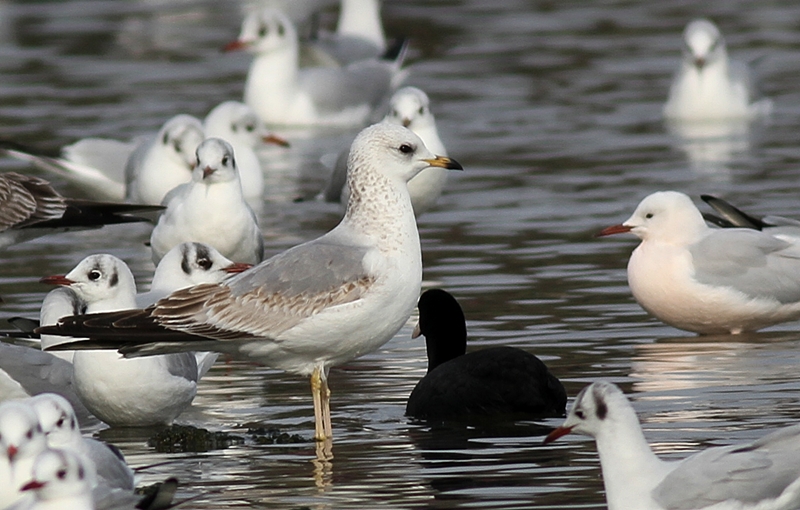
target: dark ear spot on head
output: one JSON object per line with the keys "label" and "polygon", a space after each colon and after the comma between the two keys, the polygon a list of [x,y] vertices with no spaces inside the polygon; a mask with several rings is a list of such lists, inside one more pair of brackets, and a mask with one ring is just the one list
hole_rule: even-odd
{"label": "dark ear spot on head", "polygon": [[608,407],[603,398],[597,391],[593,391],[593,395],[595,403],[596,415],[598,419],[603,420],[606,416],[608,411]]}
{"label": "dark ear spot on head", "polygon": [[189,250],[188,245],[182,245],[182,249],[181,268],[184,273],[188,275],[191,273],[191,269],[189,260]]}
{"label": "dark ear spot on head", "polygon": [[118,283],[119,282],[119,278],[118,273],[114,271],[111,276],[109,282],[110,287],[115,287]]}

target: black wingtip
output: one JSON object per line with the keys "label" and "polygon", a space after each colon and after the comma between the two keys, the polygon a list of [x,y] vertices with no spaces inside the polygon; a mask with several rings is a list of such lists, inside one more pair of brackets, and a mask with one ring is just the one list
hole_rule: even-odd
{"label": "black wingtip", "polygon": [[381,57],[383,60],[394,61],[398,61],[402,63],[407,52],[410,41],[407,37],[398,37],[391,43]]}

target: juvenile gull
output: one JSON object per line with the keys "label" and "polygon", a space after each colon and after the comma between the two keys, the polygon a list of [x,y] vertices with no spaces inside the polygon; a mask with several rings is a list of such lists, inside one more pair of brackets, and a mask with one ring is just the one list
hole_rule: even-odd
{"label": "juvenile gull", "polygon": [[772,235],[765,231],[742,228],[713,229],[707,225],[699,211],[688,196],[680,192],[668,191],[651,194],[640,203],[631,217],[622,224],[609,227],[597,234],[601,236],[630,232],[643,240],[631,255],[628,265],[628,281],[635,300],[647,311],[664,322],[678,328],[702,334],[741,333],[800,318],[800,246]]}
{"label": "juvenile gull", "polygon": [[723,37],[716,25],[705,19],[697,19],[688,24],[683,34],[684,47],[681,66],[671,85],[667,102],[664,107],[664,114],[667,119],[682,121],[690,120],[695,121],[743,119],[768,114],[771,110],[772,104],[770,100],[765,98],[759,99],[750,71],[745,64],[729,60]]}
{"label": "juvenile gull", "polygon": [[645,439],[633,407],[617,386],[606,381],[597,381],[583,389],[578,395],[565,422],[545,438],[545,444],[572,432],[595,437],[609,510],[697,510],[701,509],[728,510],[788,510],[800,507],[800,425],[783,428],[749,444],[709,448],[679,461],[663,461],[654,454]]}
{"label": "juvenile gull", "polygon": [[299,68],[299,45],[297,33],[290,19],[277,9],[265,8],[251,13],[245,19],[238,39],[224,47],[228,51],[245,49],[255,55],[245,83],[244,102],[253,108],[266,124],[360,126],[367,122],[374,110],[405,76],[400,70],[405,51],[403,47],[393,59],[367,59],[358,61],[341,68],[325,67]]}
{"label": "juvenile gull", "polygon": [[151,235],[150,241],[155,265],[173,247],[183,242],[201,242],[211,245],[224,256],[236,261],[254,264],[262,261],[264,251],[263,240],[255,214],[244,198],[234,153],[229,143],[217,138],[208,138],[197,149],[197,165],[192,174],[192,180],[172,190],[165,198],[163,203],[166,207]]}
{"label": "juvenile gull", "polygon": [[419,238],[406,184],[413,176],[429,166],[461,169],[454,160],[432,154],[415,134],[401,126],[382,123],[364,129],[353,143],[349,163],[350,199],[344,217],[336,227],[322,237],[291,248],[220,284],[199,285],[173,293],[146,310],[72,317],[55,327],[43,328],[41,332],[95,338],[84,345],[111,347],[125,346],[123,352],[157,352],[167,350],[216,350],[233,354],[311,378],[317,440],[332,437],[327,380],[329,368],[377,349],[392,337],[408,319],[419,295],[422,272]]}

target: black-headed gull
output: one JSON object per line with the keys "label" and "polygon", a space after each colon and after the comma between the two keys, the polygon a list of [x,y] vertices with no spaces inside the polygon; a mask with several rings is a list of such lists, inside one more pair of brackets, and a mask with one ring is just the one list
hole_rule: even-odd
{"label": "black-headed gull", "polygon": [[286,147],[290,146],[287,141],[268,131],[253,109],[243,103],[236,101],[225,101],[211,110],[204,119],[204,128],[206,137],[220,138],[230,143],[233,148],[245,198],[253,202],[262,200],[264,185],[264,171],[255,150],[267,143]]}
{"label": "black-headed gull", "polygon": [[165,122],[156,135],[139,137],[129,142],[98,138],[86,138],[63,148],[60,157],[39,154],[30,149],[6,143],[1,148],[10,155],[29,162],[46,171],[56,173],[87,191],[91,196],[104,200],[120,201],[126,198],[130,201],[154,205],[160,204],[165,194],[176,186],[189,181],[195,162],[195,148],[205,137],[202,123],[195,117],[188,115],[176,115]]}
{"label": "black-headed gull", "polygon": [[769,434],[750,444],[710,448],[679,461],[663,461],[654,454],[647,443],[635,412],[629,401],[619,388],[610,382],[598,381],[585,388],[578,394],[565,422],[546,437],[545,444],[571,432],[594,436],[600,460],[609,510],[676,510],[680,509],[739,510],[788,510],[800,508],[800,425],[788,427]]}
{"label": "black-headed gull", "polygon": [[[419,236],[406,184],[413,176],[429,166],[461,169],[454,160],[432,154],[415,134],[401,126],[382,123],[365,128],[354,140],[350,153],[348,177],[351,193],[344,217],[335,228],[323,236],[271,257],[252,269],[219,284],[200,285],[176,292],[146,310],[115,314],[75,316],[54,327],[42,328],[41,333],[93,337],[92,346],[119,347],[118,339],[132,350],[139,350],[138,344],[152,344],[150,352],[166,349],[213,350],[228,352],[311,378],[315,412],[315,438],[321,440],[332,437],[327,379],[329,368],[375,350],[389,340],[407,321],[419,297],[422,269]],[[87,316],[103,320],[86,321]],[[115,342],[103,342],[109,335]]]}
{"label": "black-headed gull", "polygon": [[[232,261],[222,255],[218,250],[207,244],[196,242],[185,242],[175,246],[160,260],[152,279],[149,291],[137,294],[136,299],[137,306],[143,308],[149,306],[176,290],[203,283],[218,283],[233,275],[251,268],[252,264]],[[77,313],[70,313],[64,315],[74,315]]]}
{"label": "black-headed gull", "polygon": [[38,455],[33,466],[31,479],[20,490],[33,495],[32,499],[13,506],[8,510],[95,510],[96,506],[93,498],[91,485],[88,474],[87,461],[69,450],[48,449]]}
{"label": "black-headed gull", "polygon": [[[421,138],[428,149],[436,154],[446,156],[447,151],[439,136],[434,117],[430,107],[430,101],[426,93],[418,88],[409,86],[397,90],[390,99],[389,110],[383,121],[407,127]],[[419,216],[434,206],[444,188],[448,173],[445,168],[432,167],[422,171],[407,183],[415,215]],[[347,160],[347,151],[343,151],[337,159],[334,170],[323,194],[326,201],[347,203],[349,190],[346,186]]]}
{"label": "black-headed gull", "polygon": [[201,242],[211,245],[224,256],[235,261],[255,264],[262,260],[264,251],[263,239],[255,214],[244,198],[233,149],[226,141],[216,138],[207,138],[197,148],[197,165],[193,172],[191,181],[176,188],[166,196],[163,203],[166,207],[152,232],[150,240],[154,263],[158,264],[161,258],[173,247],[183,242]]}
{"label": "black-headed gull", "polygon": [[[68,400],[82,425],[96,424],[96,419],[86,408],[73,388],[73,372],[72,359],[75,351],[42,351],[33,347],[0,343],[0,375],[4,381],[4,386],[0,392],[0,400],[12,398],[25,398],[47,392],[57,393]],[[252,267],[248,264],[231,262],[210,246],[199,243],[183,243],[174,248],[161,260],[153,276],[150,290],[136,295],[136,305],[142,307],[149,306],[173,291],[202,283],[216,283]],[[60,317],[85,313],[87,305],[70,287],[58,287],[47,294],[43,301],[40,316],[40,325],[53,325]],[[195,353],[198,379],[202,378],[216,360],[217,353]],[[41,335],[41,349],[71,340],[61,336]]]}
{"label": "black-headed gull", "polygon": [[47,449],[46,439],[33,409],[26,402],[14,400],[0,403],[0,475],[0,497],[5,507],[24,497],[20,491],[21,487],[30,480],[35,460],[38,454]]}
{"label": "black-headed gull", "polygon": [[630,218],[621,224],[606,228],[598,236],[630,232],[643,240],[631,255],[628,265],[628,282],[635,299],[645,310],[669,325],[702,334],[741,333],[800,318],[800,246],[764,232],[741,228],[714,229],[708,226],[700,212],[687,195],[678,192],[667,191],[654,193],[643,199]]}
{"label": "black-headed gull", "polygon": [[406,415],[426,419],[450,419],[474,416],[520,416],[533,417],[564,416],[567,399],[566,391],[561,383],[536,356],[517,348],[502,346],[482,349],[466,354],[467,333],[464,315],[460,305],[452,295],[442,289],[429,289],[419,299],[419,321],[413,336],[424,335],[428,354],[428,372],[417,384],[407,400]]}
{"label": "black-headed gull", "polygon": [[[197,362],[193,353],[183,353],[132,359],[126,359],[113,351],[79,351],[73,355],[73,388],[86,407],[97,417],[112,426],[147,426],[157,424],[169,424],[184,410],[190,406],[195,395],[198,377]],[[66,275],[59,275],[42,278],[43,283],[70,287],[86,305],[86,313],[136,309],[136,289],[132,272],[122,260],[106,253],[88,256]]]}
{"label": "black-headed gull", "polygon": [[671,85],[667,102],[664,107],[664,114],[667,119],[681,121],[699,121],[745,119],[756,116],[769,114],[773,105],[768,98],[758,98],[749,69],[742,63],[729,60],[723,37],[716,25],[705,19],[697,19],[688,24],[683,33],[684,48],[681,66]]}
{"label": "black-headed gull", "polygon": [[125,170],[126,182],[126,198],[131,201],[152,204],[161,204],[167,193],[179,185],[190,181],[192,171],[196,165],[196,149],[205,138],[203,125],[197,118],[183,113],[170,119],[164,124],[155,137],[139,144],[128,159]]}
{"label": "black-headed gull", "polygon": [[162,208],[144,205],[108,203],[66,198],[59,194],[46,180],[32,176],[10,172],[0,174],[0,248],[52,233],[101,227],[102,225],[147,221],[148,219],[134,216],[130,213],[154,211]]}
{"label": "black-headed gull", "polygon": [[86,459],[86,477],[92,488],[101,483],[110,488],[116,488],[130,491],[134,490],[134,473],[128,466],[121,452],[105,443],[82,435],[77,418],[71,405],[64,397],[53,393],[42,393],[27,400],[36,414],[46,438],[48,447],[68,450]]}
{"label": "black-headed gull", "polygon": [[238,39],[224,47],[228,51],[245,49],[255,55],[247,76],[243,101],[253,108],[267,125],[324,125],[359,126],[367,122],[373,111],[405,76],[400,70],[405,51],[401,49],[394,59],[372,59],[360,60],[342,68],[323,67],[299,68],[299,43],[295,27],[287,16],[275,9],[265,8],[251,13],[245,19]]}

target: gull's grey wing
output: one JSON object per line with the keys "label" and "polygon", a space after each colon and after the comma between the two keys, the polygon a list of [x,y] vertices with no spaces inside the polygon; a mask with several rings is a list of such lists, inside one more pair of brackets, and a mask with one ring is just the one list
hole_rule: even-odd
{"label": "gull's grey wing", "polygon": [[125,180],[125,169],[127,161],[136,148],[136,144],[117,140],[97,138],[86,138],[64,148],[63,153],[65,158],[78,164],[100,170],[109,181],[124,186]]}
{"label": "gull's grey wing", "polygon": [[82,403],[72,387],[72,364],[65,360],[32,347],[0,343],[0,368],[19,384],[29,395],[36,395],[47,392],[57,393],[67,399],[73,407],[81,425],[89,425],[98,422]]}
{"label": "gull's grey wing", "polygon": [[703,508],[731,499],[751,504],[780,495],[786,488],[800,477],[800,426],[793,426],[774,432],[749,445],[709,449],[685,460],[656,487],[653,493],[655,500],[668,510],[689,510]]}
{"label": "gull's grey wing", "polygon": [[800,247],[762,232],[746,229],[733,228],[713,230],[702,240],[689,248],[695,269],[694,278],[701,283],[716,286],[727,286],[739,291],[750,297],[773,298],[782,303],[790,303],[800,301],[800,254]]}
{"label": "gull's grey wing", "polygon": [[298,87],[310,95],[321,113],[336,113],[348,108],[364,105],[377,105],[390,92],[394,70],[393,65],[387,61],[365,60],[351,65],[344,69],[326,68],[309,68],[299,75]]}
{"label": "gull's grey wing", "polygon": [[221,284],[202,285],[178,291],[156,303],[152,316],[166,328],[219,340],[235,338],[274,338],[303,320],[326,308],[359,300],[375,280],[365,269],[363,260],[369,249],[331,242],[331,236],[324,237],[295,247],[275,256]]}
{"label": "gull's grey wing", "polygon": [[234,340],[273,339],[286,330],[326,308],[356,301],[368,291],[375,279],[364,267],[363,261],[369,248],[336,243],[335,238],[329,234],[321,238],[295,247],[275,256],[221,284],[203,284],[176,291],[147,309],[72,316],[63,318],[57,326],[43,327],[35,330],[42,334],[91,338],[58,345],[60,349],[119,349],[123,354],[140,355],[197,350],[236,351],[221,344]]}

